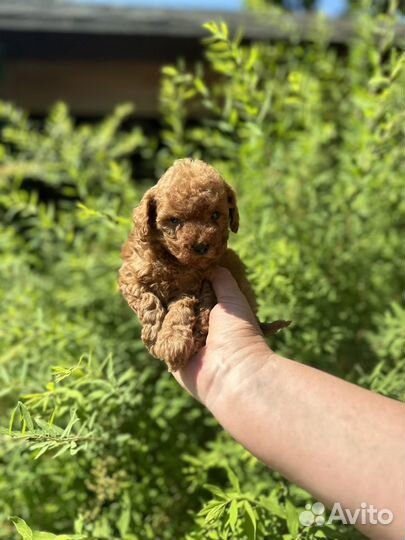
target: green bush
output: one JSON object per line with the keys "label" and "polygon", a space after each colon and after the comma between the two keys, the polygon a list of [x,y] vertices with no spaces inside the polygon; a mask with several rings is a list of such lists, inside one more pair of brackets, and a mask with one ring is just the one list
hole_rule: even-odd
{"label": "green bush", "polygon": [[[2,429],[0,441],[0,538],[55,538],[51,532],[32,535],[31,530],[47,530],[64,538],[137,539],[273,539],[354,538],[357,533],[346,527],[302,528],[297,517],[311,496],[264,467],[224,433],[202,407],[181,391],[160,362],[149,358],[139,338],[139,324],[117,292],[118,254],[130,227],[130,213],[145,187],[140,171],[153,170],[156,178],[175,157],[199,156],[215,165],[238,190],[242,230],[231,242],[246,263],[259,298],[262,319],[291,318],[295,324],[271,343],[278,351],[395,398],[405,399],[405,312],[401,296],[404,292],[405,172],[405,58],[393,44],[392,20],[386,14],[376,21],[359,12],[356,35],[345,52],[329,47],[327,32],[320,21],[316,39],[304,46],[295,42],[245,45],[230,37],[225,24],[208,23],[205,44],[209,77],[200,66],[189,73],[182,63],[163,69],[160,99],[162,127],[158,140],[148,139],[139,128],[129,129],[132,107],[124,105],[98,125],[76,125],[64,104],[56,104],[41,126],[10,104],[0,103],[0,209],[2,225],[0,240],[0,406]],[[386,24],[383,35],[377,24]]]}

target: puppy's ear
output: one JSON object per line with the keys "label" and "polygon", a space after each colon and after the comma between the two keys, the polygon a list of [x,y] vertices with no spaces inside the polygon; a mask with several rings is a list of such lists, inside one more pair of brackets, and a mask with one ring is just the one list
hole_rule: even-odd
{"label": "puppy's ear", "polygon": [[141,240],[146,240],[150,235],[155,226],[156,218],[156,211],[155,188],[151,187],[144,195],[139,205],[133,210],[133,222]]}
{"label": "puppy's ear", "polygon": [[226,185],[227,195],[229,211],[229,223],[231,231],[235,233],[238,231],[239,225],[239,213],[236,201],[236,195],[233,189],[227,183]]}

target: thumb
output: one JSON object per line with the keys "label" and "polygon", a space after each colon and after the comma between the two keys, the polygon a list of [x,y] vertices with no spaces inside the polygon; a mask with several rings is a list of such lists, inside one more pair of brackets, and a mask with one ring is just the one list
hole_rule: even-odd
{"label": "thumb", "polygon": [[237,314],[242,318],[251,323],[256,327],[258,327],[257,319],[245,297],[241,291],[235,279],[229,270],[223,267],[216,267],[211,273],[209,277],[213,287],[217,300],[218,304],[224,307],[227,312]]}
{"label": "thumb", "polygon": [[230,301],[234,302],[237,301],[247,301],[241,292],[237,283],[230,271],[223,267],[217,267],[210,273],[210,278],[218,303],[226,303]]}

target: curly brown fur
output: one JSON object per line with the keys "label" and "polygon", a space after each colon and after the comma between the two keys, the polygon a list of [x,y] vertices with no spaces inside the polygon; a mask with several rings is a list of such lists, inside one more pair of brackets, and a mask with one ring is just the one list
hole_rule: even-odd
{"label": "curly brown fur", "polygon": [[[209,271],[216,265],[224,266],[230,270],[255,313],[257,309],[255,296],[247,279],[244,266],[236,253],[226,247],[230,229],[235,234],[239,226],[239,217],[235,193],[214,168],[200,160],[183,159],[175,162],[164,174],[155,186],[148,190],[133,213],[134,228],[122,250],[123,265],[120,270],[119,280],[120,290],[130,306],[137,314],[142,324],[142,339],[152,355],[166,362],[170,371],[175,371],[184,365],[192,355],[204,345],[208,330],[209,313],[216,302],[215,295],[207,278]],[[269,334],[288,324],[277,321],[277,327],[268,327]]]}

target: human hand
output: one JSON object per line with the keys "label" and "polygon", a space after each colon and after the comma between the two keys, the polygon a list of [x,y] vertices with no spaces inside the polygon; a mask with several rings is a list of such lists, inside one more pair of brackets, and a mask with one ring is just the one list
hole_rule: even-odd
{"label": "human hand", "polygon": [[389,509],[395,517],[390,525],[359,521],[354,525],[371,538],[386,540],[402,539],[405,526],[405,515],[403,503],[405,496],[404,468],[405,456],[405,411],[403,403],[387,398],[311,367],[273,353],[266,343],[253,313],[231,274],[221,267],[212,274],[211,280],[218,302],[211,311],[206,346],[195,355],[184,368],[173,374],[178,382],[205,405],[229,434],[261,461],[310,493],[331,508],[337,501],[354,515],[367,500],[368,508]]}
{"label": "human hand", "polygon": [[273,353],[267,345],[254,314],[232,275],[227,269],[220,267],[213,271],[210,277],[218,302],[210,312],[209,331],[205,347],[198,352],[188,363],[185,367],[173,374],[176,379],[182,386],[211,410],[218,407],[219,401],[225,402],[230,390],[246,382],[260,367],[262,362],[268,360]]}

